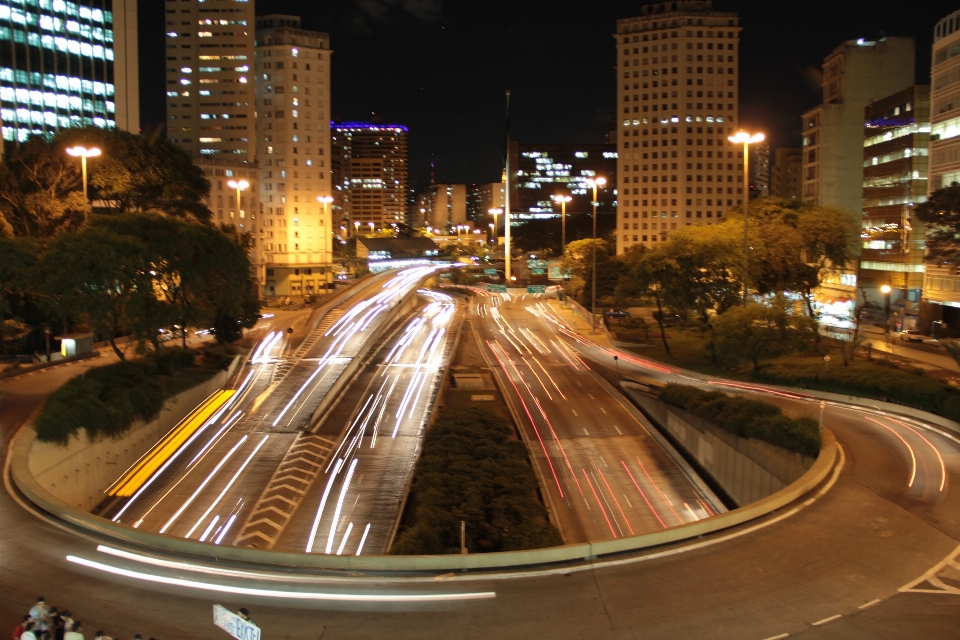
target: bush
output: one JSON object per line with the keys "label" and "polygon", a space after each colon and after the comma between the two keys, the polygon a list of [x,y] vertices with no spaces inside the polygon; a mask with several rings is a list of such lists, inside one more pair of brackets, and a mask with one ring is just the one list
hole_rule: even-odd
{"label": "bush", "polygon": [[416,522],[398,536],[391,550],[393,554],[435,554],[460,553],[460,520],[466,521],[467,548],[471,552],[491,552],[538,548],[563,544],[559,532],[548,522],[546,510],[537,497],[537,479],[528,461],[526,447],[514,438],[512,428],[504,424],[503,419],[486,410],[466,407],[440,415],[425,439],[422,454],[417,464],[410,499]]}
{"label": "bush", "polygon": [[757,439],[809,457],[816,457],[820,449],[819,427],[817,421],[809,417],[791,418],[783,414],[779,407],[760,401],[737,396],[731,397],[722,393],[706,391],[691,386],[670,384],[661,391],[659,398],[666,403],[673,405],[740,437]]}
{"label": "bush", "polygon": [[[158,363],[152,358],[94,368],[70,380],[50,396],[36,421],[37,438],[41,441],[66,445],[71,437],[84,428],[90,441],[105,437],[116,438],[122,436],[137,419],[146,422],[156,418],[164,403],[170,396],[212,377],[217,369],[196,367],[193,363],[196,353],[190,350],[168,349]],[[178,375],[162,375],[161,369],[168,369]]]}
{"label": "bush", "polygon": [[820,364],[798,364],[792,363],[788,366],[776,365],[766,368],[756,377],[768,382],[885,400],[931,412],[960,422],[960,391],[943,382],[927,377],[919,370],[915,373],[898,369],[892,366],[883,368],[876,363],[853,362],[848,367],[834,367],[826,369]]}

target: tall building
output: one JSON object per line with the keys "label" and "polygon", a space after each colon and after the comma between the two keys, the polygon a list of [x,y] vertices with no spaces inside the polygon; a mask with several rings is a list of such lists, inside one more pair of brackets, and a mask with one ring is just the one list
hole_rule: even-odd
{"label": "tall building", "polygon": [[4,145],[24,141],[31,135],[51,136],[59,129],[89,125],[139,131],[137,8],[136,0],[80,0],[73,2],[58,0],[0,0],[0,118]]}
{"label": "tall building", "polygon": [[[960,181],[960,9],[939,21],[935,27],[932,54],[931,121],[928,190],[932,192]],[[925,331],[931,331],[931,322],[938,320],[947,324],[949,334],[957,335],[960,328],[960,272],[957,265],[928,262],[925,266],[925,276],[920,313],[920,326]]]}
{"label": "tall building", "polygon": [[617,111],[623,124],[617,137],[619,150],[618,164],[617,253],[637,244],[652,246],[668,239],[672,232],[685,225],[714,223],[728,210],[743,202],[743,153],[726,139],[736,131],[738,107],[738,58],[739,38],[738,13],[713,11],[710,0],[683,0],[642,5],[640,16],[617,21]]}
{"label": "tall building", "polygon": [[862,195],[862,250],[860,259],[859,288],[871,302],[882,304],[885,298],[879,287],[886,285],[892,287],[891,300],[899,309],[912,315],[916,313],[923,281],[924,225],[913,217],[913,208],[926,200],[927,193],[930,127],[930,86],[913,86],[866,106],[864,117],[863,148],[864,177]]}
{"label": "tall building", "polygon": [[262,256],[265,295],[310,295],[318,292],[333,281],[330,269],[333,242],[330,119],[330,69],[332,53],[328,34],[301,29],[300,17],[267,14],[256,19],[257,156],[259,160],[260,250]]}
{"label": "tall building", "polygon": [[504,182],[469,185],[467,192],[467,218],[480,227],[486,227],[487,219],[491,217],[489,213],[490,209],[503,209],[505,205],[505,186]]}
{"label": "tall building", "polygon": [[771,169],[770,195],[790,200],[801,200],[802,149],[790,147],[782,147],[775,150],[773,167]]}
{"label": "tall building", "polygon": [[614,212],[616,206],[615,187],[616,183],[617,153],[615,145],[599,144],[532,144],[512,142],[510,164],[515,176],[511,184],[511,224],[519,224],[526,220],[536,219],[559,218],[562,210],[553,198],[558,195],[571,197],[572,201],[567,206],[567,214],[592,212],[592,190],[587,181],[594,178],[602,177],[608,182],[598,192],[598,212],[602,214]]}
{"label": "tall building", "polygon": [[748,166],[750,183],[750,191],[751,197],[762,197],[770,195],[770,151],[769,144],[765,142],[754,144],[749,146],[750,161]]}
{"label": "tall building", "polygon": [[441,232],[449,231],[453,227],[467,223],[467,186],[463,184],[431,184],[417,198],[414,207],[417,211],[417,222],[421,222],[420,226],[428,226]]}
{"label": "tall building", "polygon": [[854,40],[844,42],[823,60],[823,103],[802,115],[803,141],[802,198],[804,202],[833,206],[846,210],[859,221],[862,195],[863,173],[863,123],[864,109],[870,102],[883,98],[914,84],[914,39],[907,37],[893,37],[876,41]]}
{"label": "tall building", "polygon": [[408,208],[407,195],[408,171],[407,128],[401,125],[353,122],[349,123],[333,123],[331,131],[334,210],[334,224],[348,234],[373,228],[380,229],[393,223],[405,222]]}

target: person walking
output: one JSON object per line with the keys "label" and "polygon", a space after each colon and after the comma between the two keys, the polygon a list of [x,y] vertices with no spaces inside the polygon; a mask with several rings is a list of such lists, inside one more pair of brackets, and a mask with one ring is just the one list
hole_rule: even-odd
{"label": "person walking", "polygon": [[14,630],[12,636],[12,640],[20,640],[21,635],[23,634],[26,629],[26,624],[31,621],[31,617],[29,614],[25,614],[21,622]]}
{"label": "person walking", "polygon": [[82,626],[80,621],[74,621],[71,630],[66,632],[64,635],[64,640],[85,640],[82,630]]}
{"label": "person walking", "polygon": [[38,640],[37,636],[34,632],[36,626],[34,621],[32,620],[25,623],[25,629],[21,635],[20,634],[19,640]]}
{"label": "person walking", "polygon": [[65,610],[60,614],[64,624],[64,631],[65,633],[73,630],[73,626],[74,622],[71,612],[69,610]]}
{"label": "person walking", "polygon": [[35,623],[35,627],[34,632],[38,632],[41,633],[48,630],[50,608],[46,604],[43,596],[38,596],[36,604],[31,608],[29,612],[32,619]]}

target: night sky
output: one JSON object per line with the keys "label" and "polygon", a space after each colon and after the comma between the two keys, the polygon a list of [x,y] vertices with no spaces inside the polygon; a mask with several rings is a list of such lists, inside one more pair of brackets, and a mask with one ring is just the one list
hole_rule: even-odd
{"label": "night sky", "polygon": [[[615,51],[612,38],[617,19],[636,16],[643,1],[604,0],[592,3],[558,0],[258,0],[257,14],[280,13],[303,16],[303,28],[329,32],[333,51],[332,118],[343,120],[366,120],[374,113],[384,121],[409,126],[411,177],[426,183],[434,163],[437,182],[472,183],[500,181],[506,89],[512,90],[512,138],[525,142],[603,143],[608,121],[615,116]],[[843,40],[889,36],[915,36],[917,44],[917,82],[928,83],[933,27],[938,20],[960,7],[960,0],[844,0],[799,2],[790,0],[714,0],[714,11],[739,11],[741,27],[741,126],[766,132],[773,147],[799,145],[800,114],[820,102],[819,64]],[[155,133],[165,120],[164,2],[140,0],[141,114],[143,132]]]}

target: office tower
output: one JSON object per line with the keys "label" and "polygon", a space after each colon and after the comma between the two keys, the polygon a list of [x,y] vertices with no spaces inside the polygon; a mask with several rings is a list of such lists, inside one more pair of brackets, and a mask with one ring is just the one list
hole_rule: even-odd
{"label": "office tower", "polygon": [[913,217],[913,208],[926,200],[930,135],[930,87],[917,85],[910,87],[869,104],[865,109],[863,134],[862,249],[860,260],[859,287],[870,301],[882,305],[885,297],[880,288],[884,285],[892,287],[890,298],[896,308],[910,315],[915,314],[923,282],[924,224]]}
{"label": "office tower", "polygon": [[503,209],[505,205],[505,184],[501,182],[470,185],[467,190],[467,218],[479,227],[486,227],[488,219],[493,219],[489,212],[492,209]]}
{"label": "office tower", "polygon": [[[928,188],[930,193],[960,181],[960,9],[939,21],[935,27],[932,54],[931,120]],[[947,329],[938,331],[938,335],[957,335],[960,328],[960,274],[956,265],[928,262],[925,266],[925,275],[920,312],[920,328],[928,333],[933,329],[932,322],[939,321],[947,324]]]}
{"label": "office tower", "polygon": [[568,214],[592,213],[593,192],[587,181],[594,178],[604,177],[607,184],[598,190],[598,211],[600,215],[614,212],[616,205],[615,189],[617,172],[617,150],[615,145],[601,144],[532,144],[512,142],[510,166],[515,169],[514,178],[511,184],[511,219],[514,224],[533,219],[559,218],[562,209],[553,196],[569,196],[573,198],[566,208]]}
{"label": "office tower", "polygon": [[762,197],[770,195],[770,163],[769,144],[766,142],[760,142],[749,146],[750,160],[749,165],[750,193],[752,198],[758,197]]}
{"label": "office tower", "polygon": [[802,197],[804,202],[838,207],[849,212],[859,224],[863,181],[863,119],[865,107],[871,102],[890,95],[914,84],[914,39],[907,36],[868,41],[862,39],[843,42],[823,61],[823,103],[803,114],[803,144]]}
{"label": "office tower", "polygon": [[453,228],[467,223],[467,209],[466,204],[467,186],[463,184],[430,184],[417,198],[414,206],[423,227],[429,227],[437,233],[442,234],[448,232]]}
{"label": "office tower", "polygon": [[393,223],[405,223],[408,205],[407,183],[408,179],[407,128],[401,125],[351,122],[331,124],[333,187],[335,227],[343,227],[347,234],[381,229]]}
{"label": "office tower", "polygon": [[261,188],[259,196],[265,296],[305,296],[317,293],[333,282],[330,268],[334,228],[332,224],[331,151],[329,118],[331,49],[328,34],[301,29],[300,17],[267,14],[256,19],[256,48],[257,150]]}
{"label": "office tower", "polygon": [[4,144],[23,142],[31,135],[51,136],[59,129],[89,125],[139,131],[137,32],[137,0],[115,0],[111,3],[98,0],[81,0],[74,2],[59,0],[0,0],[0,116]]}
{"label": "office tower", "polygon": [[726,139],[737,131],[739,31],[737,13],[713,11],[710,0],[684,0],[643,5],[640,16],[617,21],[617,113],[622,125],[617,137],[618,153],[617,253],[639,244],[651,247],[668,239],[672,231],[690,224],[712,224],[743,201],[743,151]]}
{"label": "office tower", "polygon": [[782,198],[799,200],[801,193],[800,179],[802,167],[801,148],[782,147],[775,150],[773,167],[771,169],[771,176],[770,195]]}

